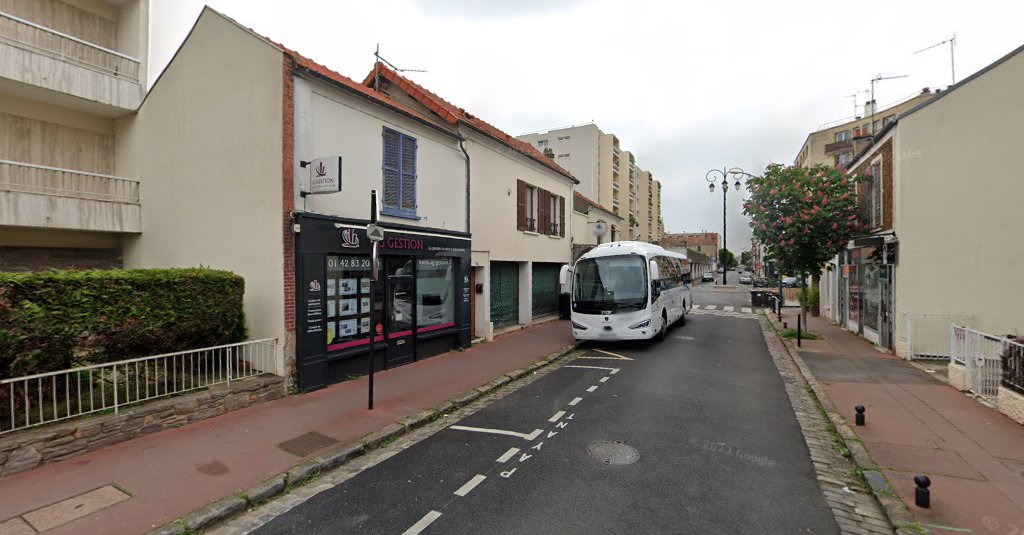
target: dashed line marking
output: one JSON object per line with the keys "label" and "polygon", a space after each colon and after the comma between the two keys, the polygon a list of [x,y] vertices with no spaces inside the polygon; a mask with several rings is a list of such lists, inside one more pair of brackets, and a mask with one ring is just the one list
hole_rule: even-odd
{"label": "dashed line marking", "polygon": [[572,368],[589,369],[593,369],[609,371],[612,374],[616,374],[619,368],[602,367],[592,366],[570,365],[566,365],[561,368]]}
{"label": "dashed line marking", "polygon": [[705,310],[715,310],[717,309],[717,305],[707,305],[706,307],[705,305]]}
{"label": "dashed line marking", "polygon": [[501,463],[505,463],[519,452],[519,448],[512,447],[496,460],[496,462]]}
{"label": "dashed line marking", "polygon": [[463,498],[477,486],[486,479],[486,476],[481,475],[477,474],[457,490],[453,493]]}
{"label": "dashed line marking", "polygon": [[565,413],[565,411],[557,411],[548,421],[553,423],[558,421]]}
{"label": "dashed line marking", "polygon": [[581,397],[577,397],[568,403],[569,406],[574,406],[578,404],[582,399]]}
{"label": "dashed line marking", "polygon": [[734,307],[732,306],[723,306],[723,310],[728,312],[732,312],[734,309]]}
{"label": "dashed line marking", "polygon": [[449,427],[449,429],[456,430],[495,434],[505,435],[518,437],[530,441],[531,441],[544,431],[540,429],[535,429],[532,433],[528,434],[505,430],[454,425]]}
{"label": "dashed line marking", "polygon": [[752,309],[749,307],[742,307],[741,310],[741,312],[746,313],[752,313]]}
{"label": "dashed line marking", "polygon": [[590,387],[587,389],[587,392],[594,392],[598,387],[599,386],[595,385]]}
{"label": "dashed line marking", "polygon": [[603,353],[603,354],[615,357],[620,360],[632,360],[634,359],[619,354],[610,352],[605,350],[598,349],[594,349],[595,352]]}
{"label": "dashed line marking", "polygon": [[441,513],[433,510],[425,515],[418,521],[405,531],[404,531],[402,535],[417,535],[420,533],[441,516]]}
{"label": "dashed line marking", "polygon": [[598,381],[602,383],[607,382],[610,377],[608,376],[606,376],[602,378]]}

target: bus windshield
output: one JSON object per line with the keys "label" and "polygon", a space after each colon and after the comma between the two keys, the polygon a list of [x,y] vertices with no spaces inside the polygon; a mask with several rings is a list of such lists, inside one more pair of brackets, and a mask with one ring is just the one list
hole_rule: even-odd
{"label": "bus windshield", "polygon": [[573,287],[573,311],[586,314],[600,314],[606,311],[629,309],[643,310],[647,305],[647,289],[646,262],[642,256],[631,255],[583,259],[576,264]]}

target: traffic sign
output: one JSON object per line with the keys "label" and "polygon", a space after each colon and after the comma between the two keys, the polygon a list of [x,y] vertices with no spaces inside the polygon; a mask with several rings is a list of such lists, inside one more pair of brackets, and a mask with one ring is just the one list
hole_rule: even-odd
{"label": "traffic sign", "polygon": [[371,223],[366,226],[367,238],[372,242],[378,242],[384,239],[384,229],[375,223]]}

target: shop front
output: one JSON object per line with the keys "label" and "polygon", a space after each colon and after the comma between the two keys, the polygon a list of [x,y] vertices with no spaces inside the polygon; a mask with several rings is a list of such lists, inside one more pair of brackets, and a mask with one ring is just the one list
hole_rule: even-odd
{"label": "shop front", "polygon": [[372,333],[375,366],[379,370],[398,366],[470,345],[470,238],[465,233],[383,224],[384,238],[379,244],[378,281],[372,282],[371,242],[366,237],[366,221],[300,213],[294,220],[299,229],[296,239],[296,357],[301,391],[313,390],[368,372]]}
{"label": "shop front", "polygon": [[887,241],[881,237],[872,237],[855,240],[855,245],[840,256],[839,305],[841,316],[840,324],[845,325],[847,329],[863,336],[875,344],[889,349],[893,349],[893,280],[896,243]]}

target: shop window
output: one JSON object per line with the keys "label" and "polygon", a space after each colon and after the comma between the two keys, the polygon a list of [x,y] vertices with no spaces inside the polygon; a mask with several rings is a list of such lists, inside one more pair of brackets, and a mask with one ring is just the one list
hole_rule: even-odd
{"label": "shop window", "polygon": [[[367,342],[371,331],[370,318],[371,259],[366,256],[332,256],[327,257],[326,281],[327,285],[326,300],[327,341],[329,350],[337,350]],[[376,303],[378,310],[378,318],[381,317],[381,304],[379,298]]]}
{"label": "shop window", "polygon": [[422,258],[417,260],[416,293],[417,311],[417,325],[421,331],[425,328],[437,329],[454,326],[454,301],[455,291],[454,286],[453,263],[451,258]]}
{"label": "shop window", "polygon": [[410,218],[416,218],[416,209],[417,173],[416,169],[417,145],[416,139],[384,127],[383,136],[383,185],[384,193],[382,213],[387,215]]}

